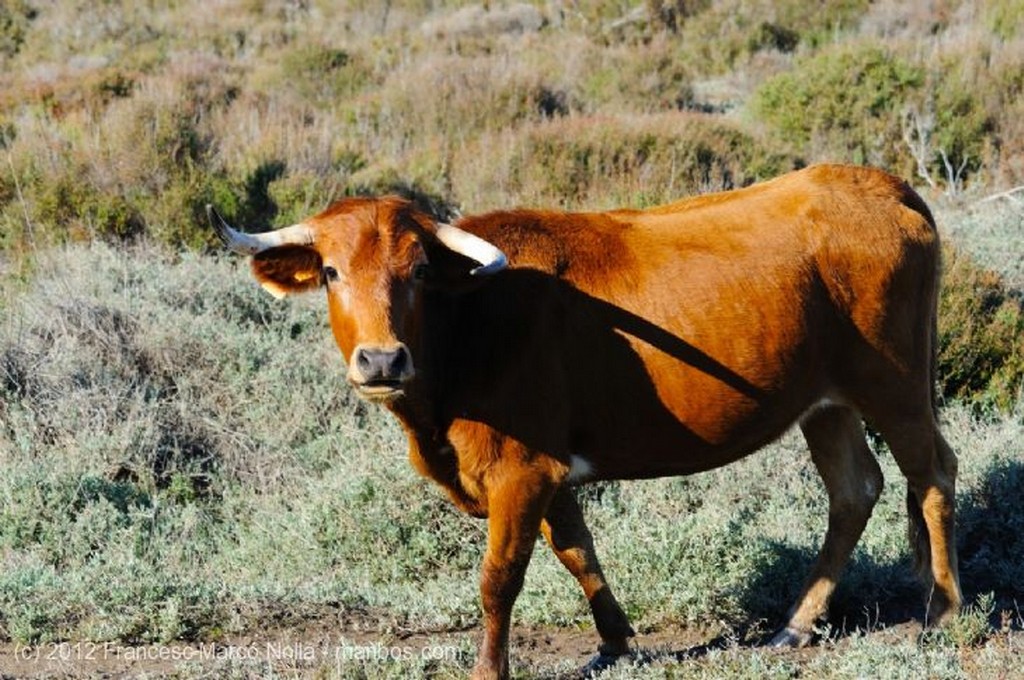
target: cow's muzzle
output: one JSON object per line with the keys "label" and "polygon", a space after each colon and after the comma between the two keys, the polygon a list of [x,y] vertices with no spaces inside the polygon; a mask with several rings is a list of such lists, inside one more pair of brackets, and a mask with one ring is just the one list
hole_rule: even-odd
{"label": "cow's muzzle", "polygon": [[360,345],[354,350],[349,364],[348,379],[360,396],[371,401],[389,401],[403,394],[405,385],[414,375],[412,357],[407,347],[403,343],[390,347],[379,347]]}

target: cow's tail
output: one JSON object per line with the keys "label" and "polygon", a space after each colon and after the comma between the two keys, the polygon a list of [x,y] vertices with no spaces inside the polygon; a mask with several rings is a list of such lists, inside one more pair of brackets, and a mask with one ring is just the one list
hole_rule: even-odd
{"label": "cow's tail", "polygon": [[[931,545],[929,533],[924,517],[920,501],[908,482],[906,500],[908,516],[908,539],[913,556],[913,569],[919,579],[927,584],[931,578]],[[929,344],[929,369],[928,376],[932,415],[937,423],[940,397],[937,388],[937,364],[938,342],[937,317],[942,265],[941,248],[936,233],[936,268],[930,313]],[[924,214],[935,229],[934,220],[924,205]],[[940,436],[936,427],[934,436]]]}

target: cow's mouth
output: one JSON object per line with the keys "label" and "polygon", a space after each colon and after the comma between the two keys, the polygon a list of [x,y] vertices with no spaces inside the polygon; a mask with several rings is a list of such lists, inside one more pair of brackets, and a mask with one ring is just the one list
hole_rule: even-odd
{"label": "cow's mouth", "polygon": [[393,400],[404,394],[403,382],[399,380],[376,380],[371,382],[355,383],[353,385],[358,395],[366,400],[376,402],[384,402]]}

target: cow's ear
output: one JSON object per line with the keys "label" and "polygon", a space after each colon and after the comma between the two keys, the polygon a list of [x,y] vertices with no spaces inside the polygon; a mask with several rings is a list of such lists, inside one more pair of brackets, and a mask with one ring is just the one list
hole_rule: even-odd
{"label": "cow's ear", "polygon": [[439,243],[433,242],[425,247],[428,263],[420,266],[420,271],[417,275],[427,287],[460,290],[476,288],[485,278],[471,276],[471,271],[479,264],[473,260],[450,250]]}
{"label": "cow's ear", "polygon": [[316,250],[308,246],[292,245],[284,245],[261,251],[253,256],[251,264],[253,274],[261,286],[277,298],[281,298],[288,294],[304,292],[320,287],[322,280],[322,259]]}

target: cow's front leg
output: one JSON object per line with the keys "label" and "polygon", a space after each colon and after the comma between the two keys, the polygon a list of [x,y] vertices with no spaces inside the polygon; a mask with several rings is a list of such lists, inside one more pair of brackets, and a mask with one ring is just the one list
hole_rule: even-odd
{"label": "cow's front leg", "polygon": [[509,461],[496,470],[492,470],[487,484],[488,512],[488,544],[482,567],[480,586],[484,619],[484,635],[472,677],[478,680],[509,677],[508,651],[512,606],[523,584],[525,573],[540,527],[555,487],[554,483],[527,463],[514,464]]}
{"label": "cow's front leg", "polygon": [[551,502],[541,528],[550,546],[560,561],[577,580],[582,588],[591,608],[597,629],[602,641],[598,651],[601,656],[620,656],[629,652],[628,639],[635,635],[627,617],[618,603],[607,583],[596,555],[592,536],[586,524],[580,507],[571,488],[563,486],[558,489]]}

